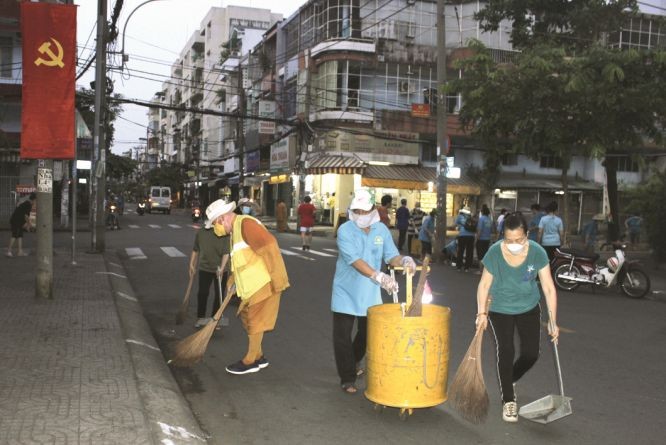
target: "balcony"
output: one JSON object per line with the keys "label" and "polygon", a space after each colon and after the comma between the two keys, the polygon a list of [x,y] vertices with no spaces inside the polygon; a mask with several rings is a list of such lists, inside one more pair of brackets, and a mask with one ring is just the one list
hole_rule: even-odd
{"label": "balcony", "polygon": [[376,50],[376,46],[373,41],[363,40],[343,39],[345,40],[330,40],[324,41],[314,46],[311,51],[312,57],[317,57],[318,55],[325,54],[329,52],[357,52],[374,54]]}

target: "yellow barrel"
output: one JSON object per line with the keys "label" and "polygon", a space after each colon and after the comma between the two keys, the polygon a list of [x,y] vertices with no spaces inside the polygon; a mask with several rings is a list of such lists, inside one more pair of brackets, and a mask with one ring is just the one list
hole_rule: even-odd
{"label": "yellow barrel", "polygon": [[371,307],[368,311],[367,330],[367,387],[365,394],[368,399],[380,405],[403,408],[422,408],[435,406],[447,400],[447,387],[449,352],[450,308],[441,306],[424,304],[421,317],[403,317],[400,304],[385,304]]}

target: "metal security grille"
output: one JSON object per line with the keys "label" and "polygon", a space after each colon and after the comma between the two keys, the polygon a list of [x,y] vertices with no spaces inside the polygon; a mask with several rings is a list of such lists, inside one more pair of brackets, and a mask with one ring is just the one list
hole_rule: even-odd
{"label": "metal security grille", "polygon": [[19,181],[19,170],[20,164],[15,162],[0,161],[0,225],[8,221],[15,207],[17,199],[16,188]]}

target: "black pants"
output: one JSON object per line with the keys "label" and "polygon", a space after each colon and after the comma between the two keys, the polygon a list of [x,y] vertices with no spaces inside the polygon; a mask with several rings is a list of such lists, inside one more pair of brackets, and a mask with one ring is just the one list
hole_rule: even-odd
{"label": "black pants", "polygon": [[411,250],[412,240],[414,239],[418,239],[418,234],[407,233],[407,255],[411,255]]}
{"label": "black pants", "polygon": [[474,246],[474,242],[475,238],[472,236],[459,236],[457,239],[458,243],[457,250],[457,258],[456,263],[457,269],[461,269],[463,266],[463,253],[465,257],[465,270],[469,269],[473,265]]}
{"label": "black pants", "polygon": [[407,229],[399,229],[398,248],[401,252],[403,249],[406,237],[407,231]]}
{"label": "black pants", "polygon": [[[490,312],[489,319],[496,343],[498,361],[497,365],[501,394],[503,403],[514,401],[515,397],[512,384],[516,382],[537,362],[540,350],[540,305],[522,314],[512,315]],[[514,342],[514,330],[518,333],[520,353],[518,359],[514,362],[515,351]]]}
{"label": "black pants", "polygon": [[[480,240],[480,239],[476,241],[476,245],[477,257],[480,264],[481,262],[482,260],[489,249],[490,244],[490,240]],[[481,267],[480,265],[478,266]]]}
{"label": "black pants", "polygon": [[[347,314],[333,312],[333,332],[334,352],[337,370],[340,378],[341,384],[354,383],[356,380],[356,370],[357,364],[365,357],[367,338],[367,317],[359,317]],[[355,319],[357,322],[357,332],[352,342],[352,333]]]}
{"label": "black pants", "polygon": [[[213,316],[220,306],[220,295],[218,285],[216,278],[216,272],[208,272],[203,270],[199,270],[198,300],[197,309],[197,317],[202,318],[206,317],[206,311],[210,287],[213,283],[215,297],[213,304],[212,314]],[[226,288],[227,272],[224,272],[222,278],[222,288]]]}
{"label": "black pants", "polygon": [[559,248],[561,246],[557,245],[559,246],[543,246],[543,247],[547,254],[549,261],[552,261],[553,258],[555,253],[555,250]]}

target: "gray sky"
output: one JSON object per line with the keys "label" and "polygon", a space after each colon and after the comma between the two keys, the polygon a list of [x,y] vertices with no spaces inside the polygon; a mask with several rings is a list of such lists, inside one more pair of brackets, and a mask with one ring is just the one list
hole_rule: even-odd
{"label": "gray sky", "polygon": [[[141,7],[132,17],[127,27],[125,43],[125,52],[131,55],[127,65],[131,69],[154,73],[149,75],[136,73],[141,76],[160,79],[160,81],[147,80],[136,77],[122,78],[119,72],[113,72],[112,77],[115,81],[115,91],[129,98],[148,99],[152,98],[153,94],[161,89],[161,81],[166,79],[169,73],[169,66],[174,61],[192,33],[199,28],[200,22],[211,7],[218,6],[237,5],[270,9],[274,12],[283,14],[285,18],[292,14],[306,0],[159,0]],[[121,117],[140,124],[139,126],[122,119],[116,120],[116,142],[112,148],[114,153],[120,154],[134,146],[144,144],[139,138],[146,138],[147,108],[130,105],[125,105]],[[97,0],[74,0],[78,7],[78,22],[77,37],[80,59],[85,62],[94,50],[96,32],[92,31],[96,20]],[[121,33],[127,17],[133,9],[146,0],[125,0],[123,10],[120,16],[119,27]],[[76,83],[88,88],[90,83],[94,78],[94,66]],[[153,62],[139,60],[132,55],[157,60]],[[115,0],[108,0],[110,17]],[[119,36],[118,51],[122,36]]]}

